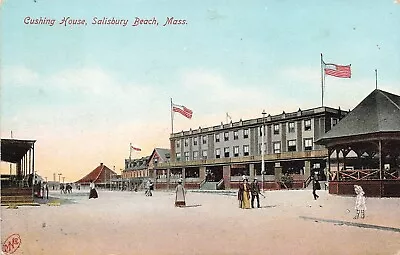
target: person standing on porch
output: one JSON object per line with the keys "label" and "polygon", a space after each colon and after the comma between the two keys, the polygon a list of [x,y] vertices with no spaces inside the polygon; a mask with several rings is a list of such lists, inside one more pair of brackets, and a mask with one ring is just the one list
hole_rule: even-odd
{"label": "person standing on porch", "polygon": [[175,200],[175,206],[178,207],[182,207],[186,206],[185,198],[186,196],[186,192],[182,184],[182,179],[179,179],[178,182],[178,184],[175,191],[176,195]]}

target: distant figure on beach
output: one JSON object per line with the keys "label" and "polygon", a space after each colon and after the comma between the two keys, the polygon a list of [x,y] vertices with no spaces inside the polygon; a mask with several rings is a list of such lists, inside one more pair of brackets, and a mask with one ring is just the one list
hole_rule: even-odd
{"label": "distant figure on beach", "polygon": [[175,191],[176,195],[175,202],[175,206],[178,207],[182,207],[186,206],[185,198],[186,194],[186,192],[182,184],[182,179],[179,179],[178,182],[178,184]]}
{"label": "distant figure on beach", "polygon": [[146,188],[145,195],[148,196],[152,196],[152,191],[151,193],[152,188],[152,184],[151,180],[148,180],[146,184]]}
{"label": "distant figure on beach", "polygon": [[253,182],[251,184],[251,207],[254,208],[254,201],[256,198],[257,202],[257,208],[260,208],[259,196],[260,192],[260,186],[258,182],[257,178],[254,178]]}
{"label": "distant figure on beach", "polygon": [[49,191],[48,184],[47,182],[44,182],[43,187],[43,192],[44,190],[43,195],[43,199],[46,197],[47,200],[48,198]]}
{"label": "distant figure on beach", "polygon": [[320,190],[321,189],[319,181],[317,180],[315,176],[313,176],[312,179],[312,184],[313,192],[314,200],[316,200],[318,198],[320,197],[316,194],[316,190]]}
{"label": "distant figure on beach", "polygon": [[366,204],[365,201],[365,194],[361,186],[357,185],[354,185],[354,189],[357,196],[356,195],[355,207],[356,211],[356,215],[354,218],[354,219],[358,219],[361,212],[361,218],[364,219],[365,217]]}
{"label": "distant figure on beach", "polygon": [[248,182],[248,180],[246,176],[243,176],[242,179],[242,183],[239,184],[238,198],[239,202],[239,207],[243,209],[250,209],[250,186]]}
{"label": "distant figure on beach", "polygon": [[62,183],[60,183],[60,193],[63,194],[61,193],[66,193],[65,190],[64,184]]}
{"label": "distant figure on beach", "polygon": [[66,189],[65,189],[68,194],[71,193],[72,193],[72,185],[68,183],[67,185],[66,183]]}
{"label": "distant figure on beach", "polygon": [[97,192],[95,188],[95,183],[92,181],[90,184],[90,190],[89,199],[94,198],[98,198],[98,196]]}

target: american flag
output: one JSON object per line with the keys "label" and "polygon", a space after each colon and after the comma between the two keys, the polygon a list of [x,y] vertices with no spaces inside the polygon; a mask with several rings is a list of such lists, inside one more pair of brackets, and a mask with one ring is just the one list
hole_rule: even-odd
{"label": "american flag", "polygon": [[324,70],[325,70],[325,74],[328,75],[337,77],[342,78],[351,78],[351,65],[344,66],[340,65],[332,64],[323,64],[325,65]]}
{"label": "american flag", "polygon": [[187,118],[191,119],[192,117],[193,111],[185,107],[185,106],[173,104],[172,107],[173,112],[177,112],[181,114]]}
{"label": "american flag", "polygon": [[131,149],[135,150],[136,151],[141,151],[141,149],[137,147],[135,147],[131,145]]}

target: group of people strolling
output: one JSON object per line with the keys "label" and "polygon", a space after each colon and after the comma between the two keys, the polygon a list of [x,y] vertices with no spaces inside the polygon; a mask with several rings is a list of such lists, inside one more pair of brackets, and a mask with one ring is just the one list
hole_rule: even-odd
{"label": "group of people strolling", "polygon": [[242,180],[239,185],[238,198],[239,204],[239,208],[246,209],[254,208],[254,200],[257,200],[257,208],[260,208],[259,195],[263,195],[260,191],[260,186],[257,179],[258,178],[254,178],[253,182],[250,184],[247,177],[246,176],[242,176]]}

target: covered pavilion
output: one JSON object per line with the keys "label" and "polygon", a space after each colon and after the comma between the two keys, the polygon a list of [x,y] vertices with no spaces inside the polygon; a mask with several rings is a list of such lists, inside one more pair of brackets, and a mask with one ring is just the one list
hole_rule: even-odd
{"label": "covered pavilion", "polygon": [[328,132],[316,141],[317,144],[326,145],[328,153],[329,192],[332,194],[344,194],[349,195],[354,193],[353,185],[358,185],[362,186],[367,196],[390,197],[400,197],[400,96],[396,95],[377,89],[375,89],[344,118]]}

